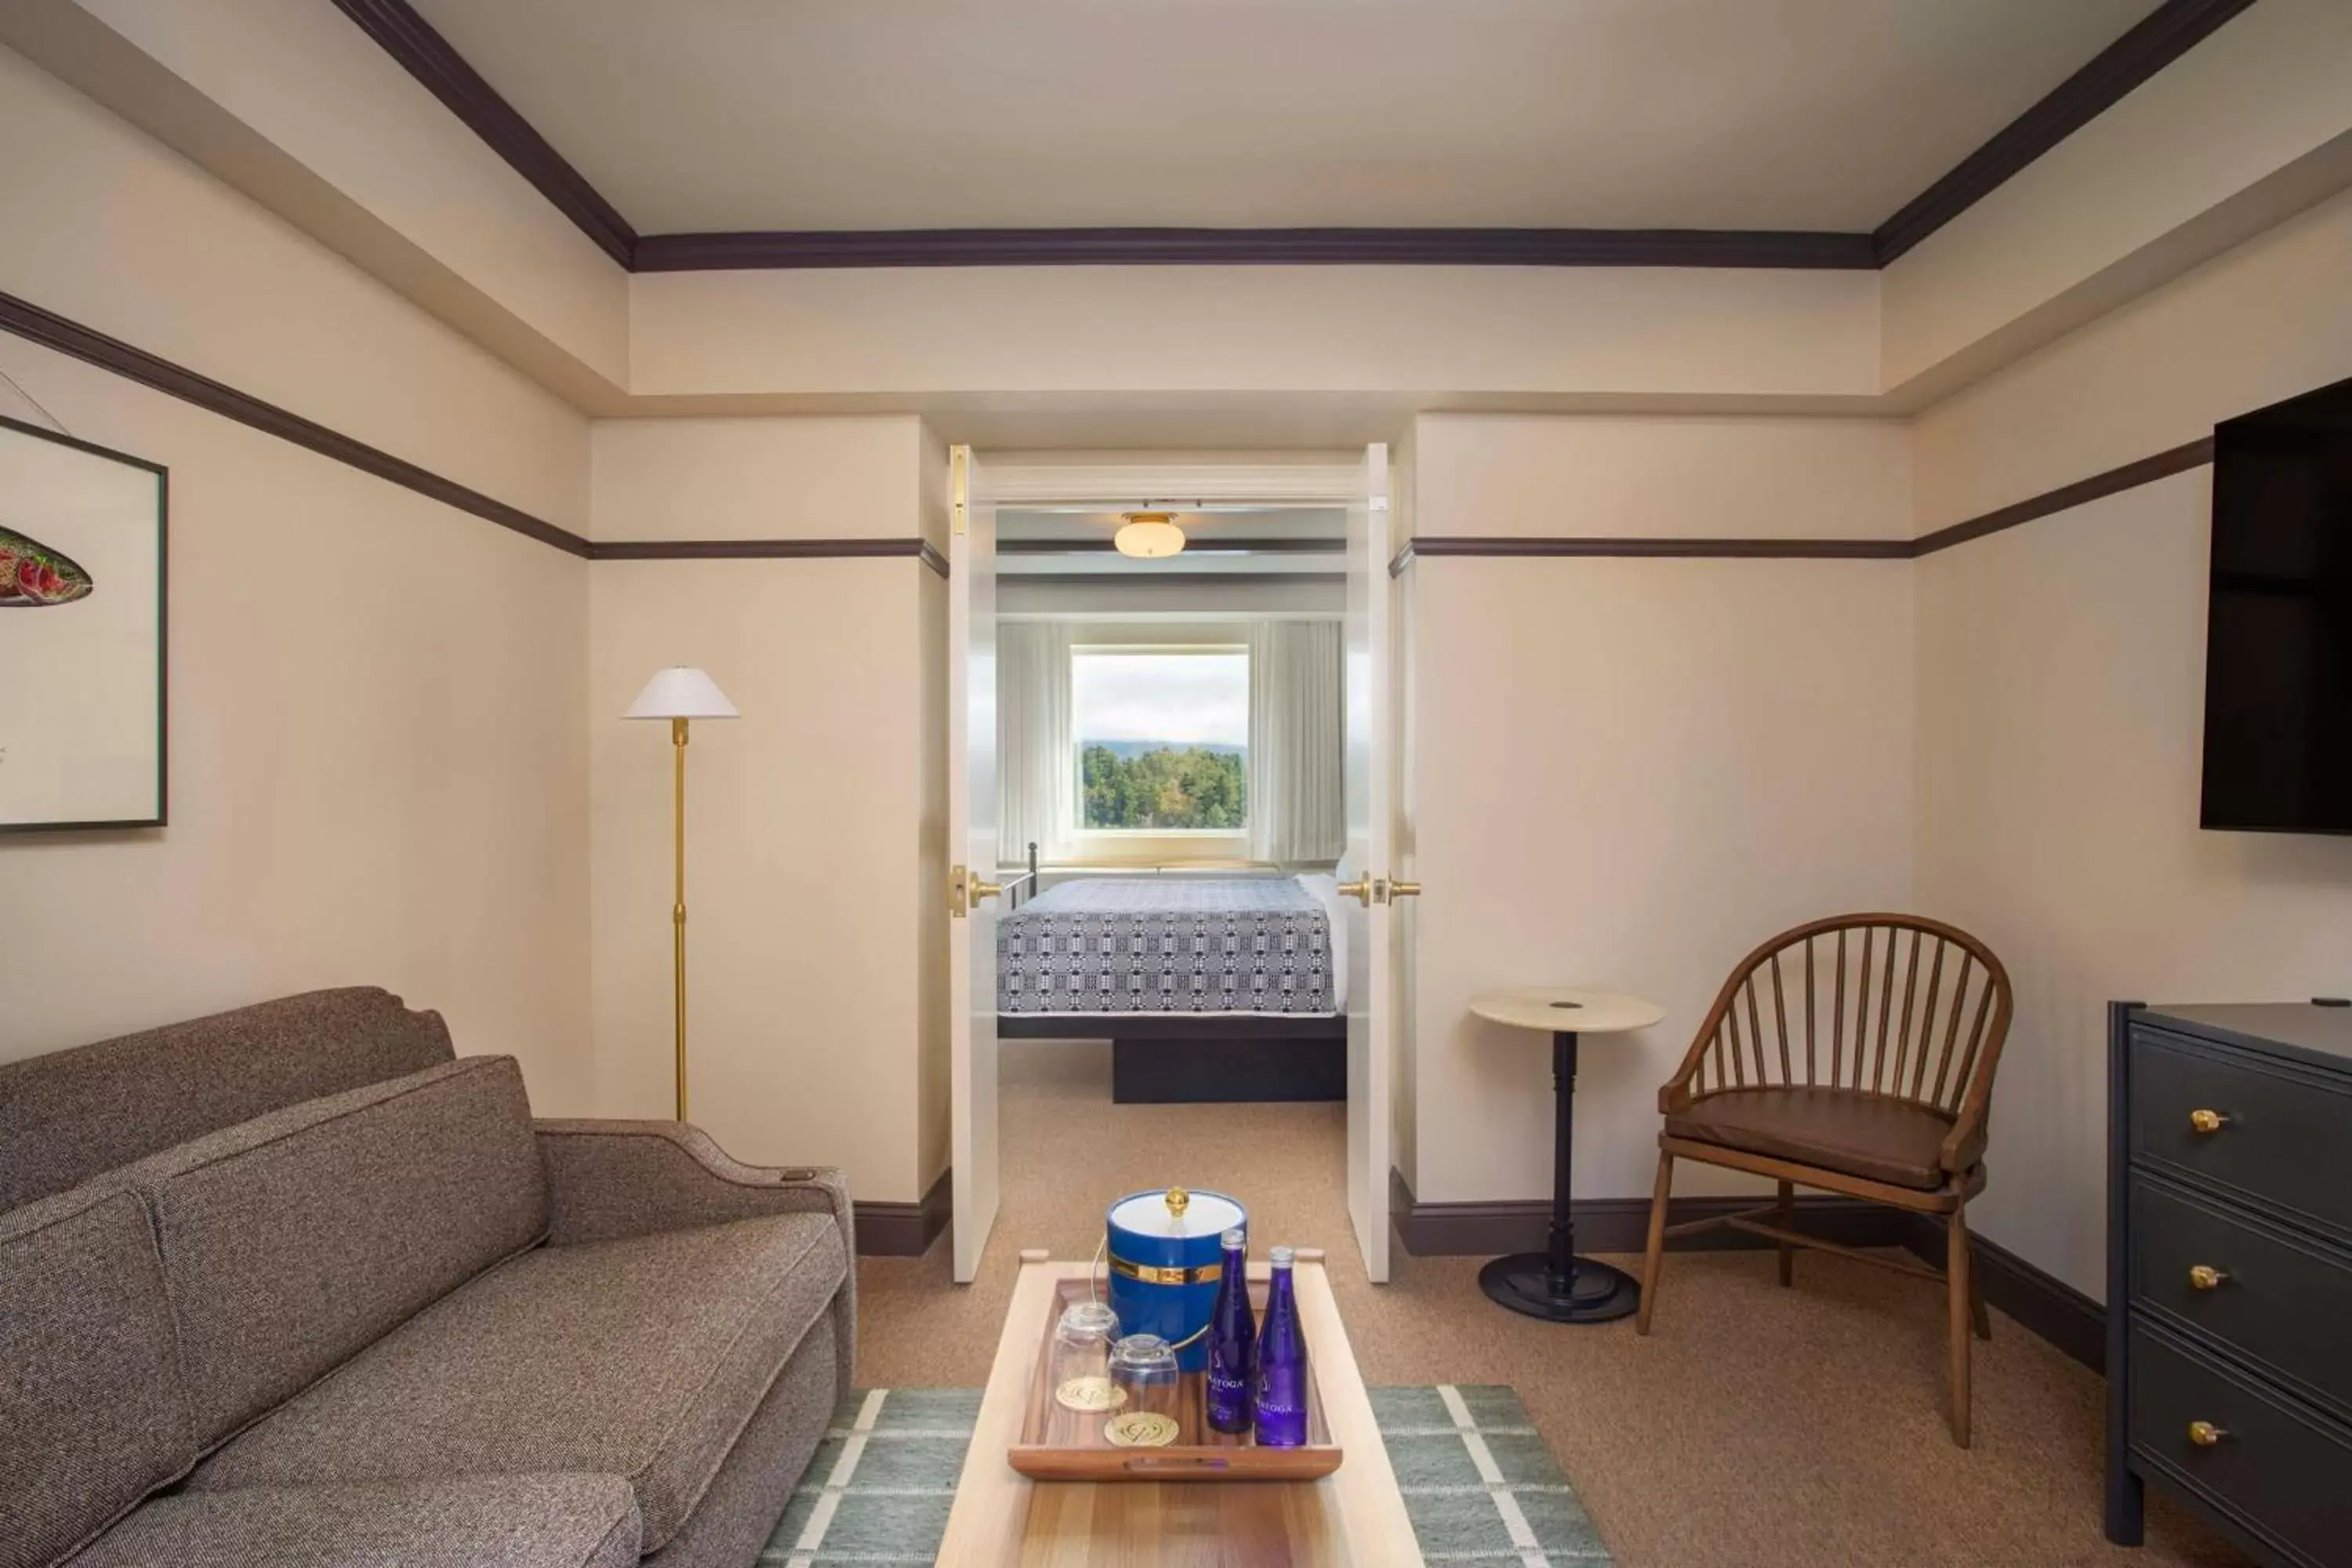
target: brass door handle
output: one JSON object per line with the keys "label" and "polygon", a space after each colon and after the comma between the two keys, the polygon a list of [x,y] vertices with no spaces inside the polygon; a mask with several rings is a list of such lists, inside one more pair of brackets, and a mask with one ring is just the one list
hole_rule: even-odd
{"label": "brass door handle", "polygon": [[2225,1114],[2210,1109],[2196,1109],[2189,1113],[2189,1121],[2193,1131],[2200,1134],[2211,1134],[2222,1129],[2230,1120]]}
{"label": "brass door handle", "polygon": [[971,877],[969,890],[970,900],[975,904],[982,900],[996,897],[1004,890],[1003,884],[986,881],[974,873]]}
{"label": "brass door handle", "polygon": [[2188,1428],[2188,1437],[2192,1445],[2201,1447],[2211,1447],[2220,1444],[2227,1435],[2224,1429],[2210,1422],[2200,1420],[2189,1422]]}
{"label": "brass door handle", "polygon": [[2194,1289],[2202,1291],[2215,1289],[2229,1278],[2226,1272],[2208,1265],[2199,1264],[2189,1268],[2189,1279]]}
{"label": "brass door handle", "polygon": [[1373,879],[1368,876],[1352,882],[1338,884],[1334,890],[1339,895],[1357,899],[1362,906],[1369,907],[1373,900]]}
{"label": "brass door handle", "polygon": [[1418,881],[1391,880],[1389,889],[1391,899],[1420,896],[1423,888]]}

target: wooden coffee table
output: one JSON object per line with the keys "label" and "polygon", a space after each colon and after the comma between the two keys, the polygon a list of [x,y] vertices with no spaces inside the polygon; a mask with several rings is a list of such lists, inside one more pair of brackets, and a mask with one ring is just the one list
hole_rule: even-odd
{"label": "wooden coffee table", "polygon": [[[938,1561],[953,1568],[1158,1563],[1172,1568],[1237,1564],[1410,1568],[1423,1563],[1318,1251],[1299,1249],[1296,1293],[1330,1431],[1346,1456],[1337,1473],[1312,1482],[1034,1482],[1013,1470],[1005,1456],[1018,1436],[1045,1325],[1060,1280],[1085,1277],[1087,1264],[1047,1261],[1044,1253],[1025,1251]],[[1265,1273],[1261,1263],[1250,1266],[1254,1279]]]}

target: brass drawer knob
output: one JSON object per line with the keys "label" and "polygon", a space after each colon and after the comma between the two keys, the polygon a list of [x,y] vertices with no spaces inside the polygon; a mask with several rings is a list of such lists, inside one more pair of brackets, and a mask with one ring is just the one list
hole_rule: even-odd
{"label": "brass drawer knob", "polygon": [[2200,1447],[2211,1447],[2221,1443],[2226,1435],[2223,1429],[2210,1422],[2200,1420],[2189,1423],[2188,1429],[2189,1439],[2194,1445]]}
{"label": "brass drawer knob", "polygon": [[2190,1267],[2188,1279],[2194,1289],[2202,1291],[2214,1289],[2228,1279],[2228,1275],[2223,1271],[2210,1266],[2201,1264]]}
{"label": "brass drawer knob", "polygon": [[2228,1121],[2229,1118],[2221,1112],[2209,1109],[2198,1109],[2191,1111],[2189,1119],[2192,1130],[2200,1134],[2210,1134],[2219,1131]]}

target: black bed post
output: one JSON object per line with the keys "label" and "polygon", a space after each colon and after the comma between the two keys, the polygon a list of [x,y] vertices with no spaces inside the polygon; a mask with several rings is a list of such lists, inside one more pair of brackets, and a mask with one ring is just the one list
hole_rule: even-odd
{"label": "black bed post", "polygon": [[1038,845],[1034,839],[1027,844],[1027,869],[1028,877],[1022,902],[1034,897],[1037,891],[1038,862]]}

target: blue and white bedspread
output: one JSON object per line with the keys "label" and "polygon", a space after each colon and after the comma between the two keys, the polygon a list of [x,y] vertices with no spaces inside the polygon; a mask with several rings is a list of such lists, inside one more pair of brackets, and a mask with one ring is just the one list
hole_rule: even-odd
{"label": "blue and white bedspread", "polygon": [[998,1002],[1001,1014],[1148,1015],[1192,1014],[1332,1015],[1339,1006],[1331,901],[1294,877],[1225,878],[1079,878],[1054,887],[999,921],[997,930]]}

